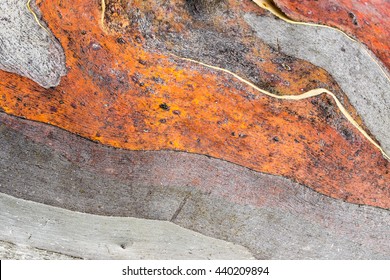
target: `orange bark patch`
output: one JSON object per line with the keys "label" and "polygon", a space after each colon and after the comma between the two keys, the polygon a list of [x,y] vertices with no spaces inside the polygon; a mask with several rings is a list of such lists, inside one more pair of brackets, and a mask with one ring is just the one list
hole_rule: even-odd
{"label": "orange bark patch", "polygon": [[[389,168],[388,163],[381,155],[339,112],[332,99],[324,96],[301,101],[280,101],[263,95],[233,78],[228,74],[178,59],[168,54],[145,46],[146,39],[136,30],[110,34],[103,32],[99,22],[101,14],[97,3],[85,0],[61,1],[43,1],[40,6],[46,21],[66,51],[68,74],[55,89],[44,89],[25,78],[4,72],[0,73],[0,105],[5,112],[30,119],[52,124],[104,144],[134,150],[178,150],[209,155],[229,161],[263,172],[289,177],[324,194],[351,202],[390,208]],[[302,69],[315,69],[312,73],[301,76],[295,70],[282,73],[292,81],[288,92],[301,93],[300,84],[310,80],[315,80],[336,91],[353,115],[354,112],[334,82],[326,72],[302,61]],[[252,46],[251,52],[264,54],[263,74],[280,75],[279,63],[272,60],[279,55],[263,44]],[[252,5],[244,0],[245,4],[234,4],[244,11],[251,11]],[[240,38],[243,43],[251,44],[253,39]],[[275,83],[276,92],[283,87]]]}
{"label": "orange bark patch", "polygon": [[285,14],[294,20],[308,22],[314,22],[328,25],[339,28],[356,38],[368,46],[385,65],[390,70],[390,2],[386,0],[372,1],[332,0],[322,1],[302,0],[298,1],[292,0],[275,0],[274,2],[278,5]]}

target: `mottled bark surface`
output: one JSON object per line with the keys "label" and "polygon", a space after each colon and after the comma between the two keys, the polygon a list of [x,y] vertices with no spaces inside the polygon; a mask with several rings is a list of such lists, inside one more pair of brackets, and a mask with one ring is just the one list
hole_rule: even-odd
{"label": "mottled bark surface", "polygon": [[360,42],[353,41],[342,33],[333,29],[315,26],[293,25],[271,17],[256,16],[247,14],[243,18],[257,31],[256,35],[269,45],[280,48],[282,52],[288,55],[309,61],[314,64],[321,67],[331,73],[340,86],[347,95],[352,104],[364,121],[368,128],[377,138],[386,151],[390,151],[390,139],[389,135],[390,119],[390,81],[378,64],[372,53],[365,49]]}
{"label": "mottled bark surface", "polygon": [[[54,127],[13,118],[1,114],[2,122],[7,124],[1,126],[0,145],[4,148],[0,153],[0,191],[13,196],[75,211],[111,216],[126,216],[157,220],[165,220],[206,235],[244,246],[258,259],[308,259],[312,258],[329,259],[381,259],[390,257],[389,239],[390,235],[388,210],[350,204],[321,195],[308,188],[281,177],[255,172],[228,162],[193,154],[164,151],[156,152],[128,151],[101,146]],[[110,240],[100,240],[101,244],[115,247]]]}
{"label": "mottled bark surface", "polygon": [[360,1],[352,0],[334,0],[320,1],[302,0],[298,1],[292,0],[275,0],[274,2],[280,7],[283,12],[292,18],[301,21],[325,24],[339,28],[354,37],[358,39],[365,44],[379,57],[386,67],[390,70],[390,2],[386,0],[367,1],[367,0]]}
{"label": "mottled bark surface", "polygon": [[[351,202],[389,208],[388,163],[382,156],[343,116],[331,100],[325,96],[299,101],[282,101],[263,95],[228,74],[186,61],[170,55],[164,48],[157,48],[159,44],[176,46],[178,30],[183,30],[183,42],[188,42],[190,37],[200,44],[188,45],[188,49],[197,49],[204,42],[210,42],[208,48],[200,48],[206,55],[194,58],[211,63],[217,63],[225,58],[232,70],[249,79],[245,65],[251,65],[257,60],[255,70],[269,73],[251,77],[266,77],[257,83],[260,87],[270,76],[279,87],[278,91],[288,87],[295,94],[320,85],[333,90],[356,118],[356,113],[336,84],[325,71],[310,64],[284,55],[260,41],[244,19],[245,13],[261,13],[260,9],[250,1],[239,2],[229,1],[224,2],[225,10],[215,12],[229,11],[229,17],[216,17],[212,14],[200,20],[187,7],[184,1],[171,1],[157,7],[154,13],[148,12],[156,4],[152,1],[132,2],[133,6],[138,7],[139,16],[134,15],[135,21],[124,30],[111,26],[117,21],[111,18],[111,24],[104,24],[118,31],[108,34],[99,26],[100,10],[96,3],[79,0],[76,2],[43,2],[40,6],[48,25],[65,48],[69,72],[58,87],[47,90],[19,77],[4,73],[0,85],[3,89],[0,105],[5,112],[52,124],[104,144],[135,150],[154,150],[169,149],[209,155],[239,164],[259,171],[288,177],[327,195]],[[162,27],[175,15],[179,17],[169,33]],[[220,57],[205,52],[223,46],[232,51],[221,52]],[[234,56],[244,53],[233,46],[239,43],[247,49],[244,61]],[[224,39],[226,43],[219,44],[215,35],[208,37],[206,28]],[[279,82],[278,76],[291,77],[288,83]],[[193,22],[190,29],[185,29],[183,23]],[[180,48],[175,52],[182,55]],[[239,23],[240,29],[234,28]]]}
{"label": "mottled bark surface", "polygon": [[[331,91],[357,122],[389,152],[389,81],[361,44],[334,30],[318,27],[287,24],[251,1],[220,0],[121,1],[117,0],[95,1],[82,0],[38,1],[32,13],[23,1],[7,0],[0,7],[21,14],[20,19],[6,17],[0,29],[0,43],[19,39],[9,31],[17,30],[30,52],[8,49],[0,48],[0,65],[9,64],[0,75],[0,218],[4,227],[0,229],[0,239],[15,258],[46,258],[41,249],[53,253],[52,257],[107,258],[239,258],[280,259],[388,259],[390,255],[389,239],[390,180],[389,163],[380,152],[345,116],[331,97],[324,94],[303,100],[281,100],[266,95],[233,75],[238,76],[275,95],[298,95],[312,89],[325,88]],[[52,81],[63,70],[46,67],[56,61],[63,65],[66,56],[66,77]],[[191,244],[179,252],[176,245]],[[49,240],[56,239],[64,241],[54,246]],[[134,228],[135,217],[141,226]],[[159,229],[160,235],[154,235],[154,229]]]}

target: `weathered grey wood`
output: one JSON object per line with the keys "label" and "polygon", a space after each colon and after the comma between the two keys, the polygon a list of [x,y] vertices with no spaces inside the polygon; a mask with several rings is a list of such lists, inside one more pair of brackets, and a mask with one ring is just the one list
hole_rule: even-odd
{"label": "weathered grey wood", "polygon": [[8,242],[0,241],[0,259],[3,260],[70,260],[79,259],[74,257],[49,251],[43,250],[28,246],[22,246],[13,244]]}
{"label": "weathered grey wood", "polygon": [[153,221],[142,219],[123,217],[114,217],[100,216],[76,212],[15,198],[4,194],[0,194],[0,240],[29,246],[76,257],[91,259],[253,259],[251,253],[241,246],[208,237],[180,227],[168,221]]}
{"label": "weathered grey wood", "polygon": [[[33,80],[45,88],[53,87],[59,84],[61,76],[66,75],[65,60],[65,55],[60,44],[51,33],[48,28],[44,29],[36,22],[33,15],[26,6],[27,0],[0,0],[0,69],[27,77]],[[35,13],[39,16],[39,11],[34,9]],[[31,7],[35,7],[34,5],[35,1],[32,1]],[[45,23],[41,22],[42,26]]]}
{"label": "weathered grey wood", "polygon": [[5,115],[0,113],[0,166],[0,191],[14,196],[73,210],[111,216],[124,216],[171,221],[181,226],[209,236],[242,245],[250,250],[256,258],[266,259],[390,259],[390,210],[356,205],[327,197],[285,178],[259,173],[237,165],[205,156],[168,151],[152,152],[138,151],[128,151],[102,146],[57,128]]}
{"label": "weathered grey wood", "polygon": [[352,40],[336,30],[322,27],[289,24],[272,16],[257,16],[248,13],[244,18],[256,32],[257,37],[284,53],[290,56],[303,59],[323,68],[330,73],[340,86],[367,126],[380,143],[383,149],[390,155],[390,81],[383,69],[381,69],[376,61],[375,56],[365,49],[361,43]]}

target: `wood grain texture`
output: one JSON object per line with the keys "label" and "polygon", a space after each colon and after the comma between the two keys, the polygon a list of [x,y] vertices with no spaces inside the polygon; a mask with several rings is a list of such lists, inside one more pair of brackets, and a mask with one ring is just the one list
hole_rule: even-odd
{"label": "wood grain texture", "polygon": [[8,242],[17,243],[79,258],[99,260],[118,259],[253,259],[252,255],[244,248],[185,229],[166,221],[154,221],[125,217],[107,217],[75,212],[14,198],[0,193],[0,206],[1,210],[0,219],[2,226],[0,230],[0,238]]}
{"label": "wood grain texture", "polygon": [[169,151],[128,151],[103,146],[54,127],[1,114],[0,139],[0,192],[22,199],[30,200],[74,211],[110,216],[122,216],[168,221],[208,236],[245,246],[257,259],[388,259],[390,255],[389,241],[390,236],[389,219],[389,210],[347,203],[327,197],[285,178],[261,173],[224,161],[200,155]]}
{"label": "wood grain texture", "polygon": [[[67,59],[68,74],[56,89],[44,89],[21,77],[7,73],[1,73],[0,87],[2,91],[0,106],[7,113],[55,125],[103,144],[134,150],[175,150],[203,154],[233,162],[261,172],[285,176],[327,195],[354,203],[371,205],[386,208],[390,206],[388,161],[344,119],[331,100],[324,96],[302,101],[278,101],[262,95],[223,73],[172,57],[168,52],[177,40],[174,30],[181,30],[186,38],[194,39],[190,49],[196,49],[197,42],[217,42],[206,46],[199,59],[232,66],[232,70],[270,90],[283,92],[288,88],[289,92],[296,93],[321,85],[334,91],[356,119],[356,112],[328,73],[306,62],[282,55],[253,36],[253,32],[241,16],[246,12],[263,13],[250,1],[225,1],[232,12],[218,20],[221,11],[217,10],[215,17],[203,15],[201,19],[185,6],[183,1],[170,1],[163,5],[155,5],[148,1],[135,2],[144,13],[133,15],[136,20],[127,33],[107,23],[112,32],[104,32],[98,23],[101,16],[99,8],[95,2],[78,0],[74,1],[38,1],[46,22],[64,47]],[[164,24],[178,14],[182,15],[177,25],[169,27]],[[186,18],[195,34],[187,34],[184,25]],[[206,30],[213,30],[212,37],[198,37]],[[175,53],[183,55],[187,45],[183,44]],[[156,6],[156,14],[146,13]],[[146,25],[147,15],[151,15],[152,20]],[[253,73],[248,71],[248,65],[253,65]],[[121,23],[111,19],[112,25]],[[226,43],[228,47],[217,49]],[[152,25],[156,20],[160,25]],[[234,28],[238,23],[242,28]],[[293,71],[287,69],[286,62]]]}
{"label": "wood grain texture", "polygon": [[320,23],[336,27],[344,31],[363,42],[380,58],[389,71],[390,69],[390,32],[389,28],[390,24],[390,2],[386,0],[380,0],[372,1],[364,0],[360,1],[352,0],[323,0],[319,1],[305,0],[276,0],[274,1],[288,17],[301,21]]}
{"label": "wood grain texture", "polygon": [[8,242],[0,241],[0,259],[3,260],[74,260],[78,258],[58,253],[40,249],[34,247],[22,245],[16,245],[12,243]]}

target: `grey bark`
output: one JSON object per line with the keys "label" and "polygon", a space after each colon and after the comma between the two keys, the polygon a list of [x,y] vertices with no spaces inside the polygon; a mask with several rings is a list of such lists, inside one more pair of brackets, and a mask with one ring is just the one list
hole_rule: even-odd
{"label": "grey bark", "polygon": [[195,232],[182,228],[167,221],[154,221],[124,217],[106,217],[76,212],[15,198],[0,193],[0,239],[17,244],[23,244],[66,255],[89,259],[253,259],[251,253],[243,247],[205,236]]}
{"label": "grey bark", "polygon": [[[44,29],[38,24],[26,6],[26,0],[0,0],[0,69],[6,71],[18,74],[29,78],[45,88],[54,87],[58,85],[62,76],[66,75],[65,56],[64,51],[58,41],[49,30],[48,28]],[[39,11],[35,8],[35,12],[39,17]],[[32,2],[31,7],[35,7]],[[41,22],[42,26],[45,23]]]}
{"label": "grey bark", "polygon": [[364,48],[362,44],[347,37],[343,34],[333,29],[322,27],[290,24],[271,16],[257,16],[247,13],[244,20],[253,28],[260,39],[284,53],[294,57],[306,60],[328,71],[338,83],[351,102],[370,131],[377,139],[386,153],[390,155],[390,82],[387,71],[379,66],[374,55]]}
{"label": "grey bark", "polygon": [[[0,125],[0,192],[14,196],[76,211],[111,216],[129,216],[146,219],[165,220],[212,237],[241,245],[249,249],[256,258],[263,259],[390,259],[390,210],[352,204],[325,196],[285,178],[256,172],[234,164],[200,155],[166,151],[152,152],[119,150],[97,144],[57,128],[0,114],[6,123],[10,120],[21,132],[17,132],[4,125]],[[19,210],[13,214],[20,217],[25,215],[25,211]],[[0,206],[0,213],[5,213],[9,208]],[[33,141],[37,134],[41,136],[40,142]],[[156,227],[162,225],[156,221]],[[27,219],[24,223],[32,223]]]}

